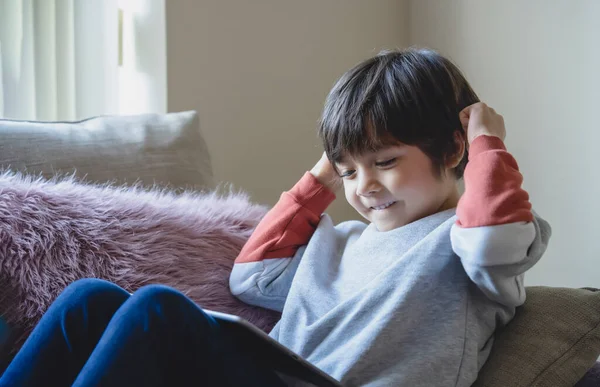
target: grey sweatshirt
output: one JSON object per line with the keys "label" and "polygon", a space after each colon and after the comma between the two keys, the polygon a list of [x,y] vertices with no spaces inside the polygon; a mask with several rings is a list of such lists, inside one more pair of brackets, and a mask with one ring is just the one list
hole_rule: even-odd
{"label": "grey sweatshirt", "polygon": [[[523,274],[539,260],[546,248],[550,235],[550,225],[530,213],[529,221],[502,223],[487,219],[491,225],[467,226],[471,219],[467,214],[460,220],[454,209],[435,214],[394,230],[380,233],[373,224],[367,225],[359,221],[345,222],[335,226],[328,215],[320,215],[318,203],[330,201],[332,196],[308,173],[291,191],[284,194],[280,202],[257,229],[254,239],[236,261],[230,280],[231,291],[243,301],[283,312],[282,317],[269,335],[348,386],[469,386],[476,380],[478,372],[487,359],[493,344],[495,329],[508,323],[525,299]],[[307,244],[300,243],[306,225],[315,225]]]}

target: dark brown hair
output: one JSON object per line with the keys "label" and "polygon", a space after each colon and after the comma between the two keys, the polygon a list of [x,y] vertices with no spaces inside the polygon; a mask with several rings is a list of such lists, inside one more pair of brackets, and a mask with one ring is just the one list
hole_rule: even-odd
{"label": "dark brown hair", "polygon": [[[337,82],[327,97],[318,132],[330,161],[338,162],[346,155],[358,155],[367,151],[375,151],[386,145],[398,142],[419,147],[432,161],[441,173],[449,157],[457,155],[458,149],[454,138],[456,131],[463,132],[459,118],[459,111],[480,100],[458,68],[449,60],[430,49],[409,48],[404,50],[386,51],[359,64],[344,74]],[[468,157],[466,150],[463,158],[454,171],[457,178],[462,178]]]}

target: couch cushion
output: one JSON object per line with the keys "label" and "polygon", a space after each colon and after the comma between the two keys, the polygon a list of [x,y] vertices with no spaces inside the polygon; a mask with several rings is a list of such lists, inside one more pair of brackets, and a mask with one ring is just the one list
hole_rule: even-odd
{"label": "couch cushion", "polygon": [[600,354],[600,291],[593,289],[579,289],[536,287],[528,287],[527,292],[527,302],[518,309],[515,318],[502,330],[498,332],[492,352],[487,362],[482,369],[474,386],[489,387],[502,386],[571,387],[580,380],[593,365]]}
{"label": "couch cushion", "polygon": [[0,120],[0,167],[49,177],[59,174],[72,174],[91,182],[111,182],[130,185],[136,183],[148,186],[156,184],[179,188],[199,188],[212,186],[212,171],[206,146],[199,129],[198,118],[194,111],[166,114],[148,114],[132,116],[101,116],[77,122],[59,122],[51,123],[7,120]]}

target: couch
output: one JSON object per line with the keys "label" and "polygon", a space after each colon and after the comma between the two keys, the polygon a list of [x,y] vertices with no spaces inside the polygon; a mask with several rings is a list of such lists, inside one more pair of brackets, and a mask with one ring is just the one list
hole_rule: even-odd
{"label": "couch", "polygon": [[[80,277],[108,278],[131,292],[148,283],[162,283],[178,288],[203,307],[240,315],[267,332],[277,320],[277,313],[242,304],[228,293],[227,278],[234,258],[266,211],[266,207],[252,202],[244,192],[215,187],[208,153],[195,112],[181,112],[162,115],[118,116],[97,117],[78,122],[50,123],[0,120],[0,225],[0,368],[6,365],[49,304],[66,285]],[[528,287],[528,300],[509,325],[498,333],[495,346],[475,386],[593,386],[600,385],[600,365],[595,362],[600,354],[600,292],[596,289],[570,289]]]}

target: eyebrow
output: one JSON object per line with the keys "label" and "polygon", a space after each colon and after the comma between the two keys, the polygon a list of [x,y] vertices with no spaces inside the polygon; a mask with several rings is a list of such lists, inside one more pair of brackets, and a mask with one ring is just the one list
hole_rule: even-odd
{"label": "eyebrow", "polygon": [[[397,148],[401,150],[407,147],[409,145],[402,143],[397,143],[399,144],[390,145],[383,147],[379,148],[369,152],[364,152],[366,153],[370,153],[375,156],[379,153],[384,152],[389,152],[393,150],[393,148]],[[349,163],[347,156],[342,156],[339,160],[335,161],[336,164],[340,164]]]}

